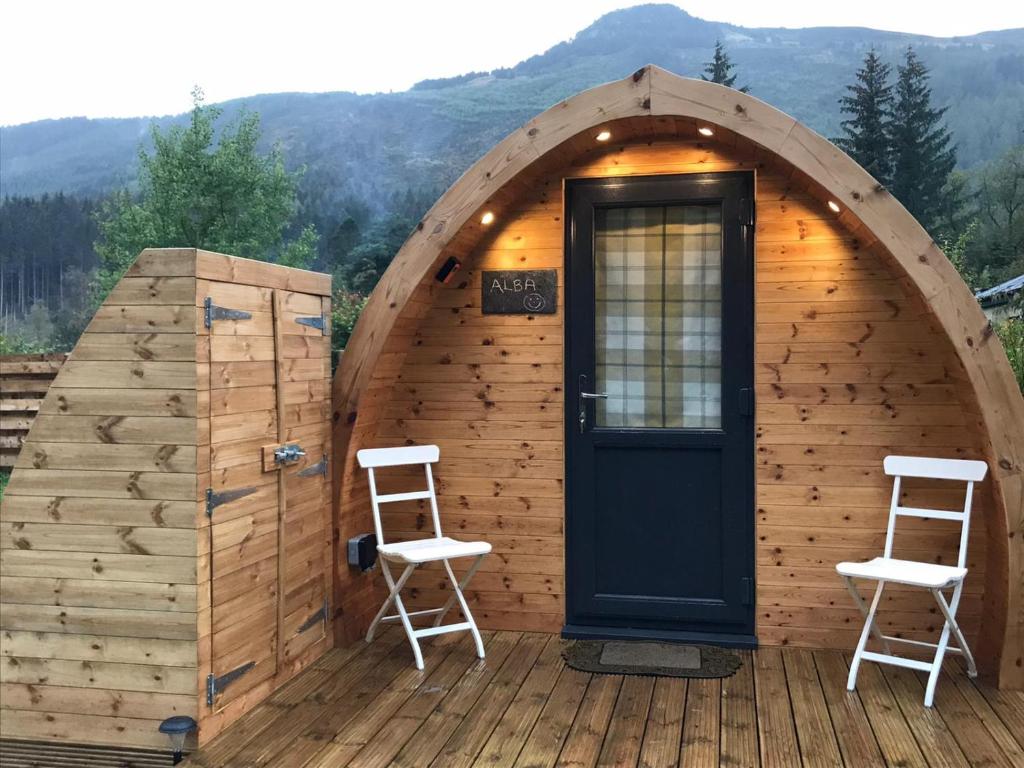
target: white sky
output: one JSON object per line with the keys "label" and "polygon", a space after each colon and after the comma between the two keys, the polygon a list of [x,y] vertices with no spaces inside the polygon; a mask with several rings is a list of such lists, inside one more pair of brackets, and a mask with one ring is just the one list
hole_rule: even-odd
{"label": "white sky", "polygon": [[[0,21],[4,32],[0,53],[0,126],[67,116],[112,117],[173,114],[188,110],[192,85],[200,84],[210,102],[267,92],[348,90],[362,93],[406,89],[418,80],[510,66],[571,36],[608,11],[636,3],[629,0],[427,0],[396,2],[385,0],[277,0],[1,0]],[[987,30],[1024,27],[1024,3],[1017,0],[975,0],[965,3],[906,0],[862,0],[858,2],[763,0],[681,0],[675,3],[697,17],[747,26],[862,26],[940,36],[965,35]]]}

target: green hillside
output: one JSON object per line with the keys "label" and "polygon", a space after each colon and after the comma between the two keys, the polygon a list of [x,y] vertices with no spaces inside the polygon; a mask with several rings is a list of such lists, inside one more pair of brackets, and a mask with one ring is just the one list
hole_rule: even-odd
{"label": "green hillside", "polygon": [[[441,190],[498,139],[542,109],[586,87],[622,77],[648,62],[694,77],[709,58],[716,38],[725,42],[741,79],[755,94],[831,137],[838,129],[838,99],[870,45],[894,64],[906,46],[912,44],[931,69],[936,103],[950,106],[947,119],[958,145],[960,166],[969,168],[987,161],[1021,140],[1024,123],[1024,29],[942,39],[856,28],[754,29],[700,20],[671,5],[645,5],[610,13],[565,42],[509,68],[420,83],[404,93],[365,95],[345,93],[258,95],[224,105],[226,120],[242,105],[261,114],[265,141],[280,142],[291,166],[306,165],[304,205],[316,216],[353,197],[381,212],[390,208],[394,197],[412,191],[426,196]],[[136,149],[145,140],[152,118],[90,120],[76,118],[35,122],[0,130],[0,173],[3,194],[35,195],[60,191],[81,196],[97,196],[131,180]],[[183,117],[157,118],[162,126]]]}

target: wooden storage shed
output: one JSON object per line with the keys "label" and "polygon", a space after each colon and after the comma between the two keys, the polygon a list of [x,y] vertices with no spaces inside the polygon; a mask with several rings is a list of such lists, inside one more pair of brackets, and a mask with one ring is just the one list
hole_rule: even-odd
{"label": "wooden storage shed", "polygon": [[[192,249],[145,250],[97,312],[49,390],[22,449],[2,503],[0,557],[0,719],[3,738],[168,747],[157,725],[171,715],[188,715],[199,721],[199,740],[203,743],[332,646],[328,602],[331,566],[329,450],[329,276]],[[278,464],[274,449],[298,445],[306,454]]]}
{"label": "wooden storage shed", "polygon": [[[441,197],[396,256],[363,312],[334,381],[335,521],[341,540],[372,529],[366,481],[354,458],[360,448],[420,443],[439,444],[438,485],[446,533],[489,540],[495,547],[470,587],[471,608],[483,628],[699,639],[738,645],[854,646],[862,621],[834,569],[835,562],[881,554],[891,486],[880,465],[888,453],[985,459],[991,470],[974,503],[966,593],[960,614],[983,670],[1007,687],[1024,685],[1024,405],[1002,349],[972,295],[936,244],[890,194],[836,147],[798,122],[749,95],[648,66],[628,78],[581,93],[541,114],[493,148]],[[334,584],[339,637],[359,638],[384,595],[375,577],[340,565]],[[892,588],[880,614],[884,631],[933,640],[942,623],[928,595]],[[944,521],[914,520],[895,545],[908,558],[950,562],[958,532]],[[430,519],[418,501],[388,509],[384,526],[393,538],[427,535]],[[910,484],[904,497],[931,507],[963,503],[953,488]],[[415,608],[440,603],[445,582],[427,571],[412,584]]]}

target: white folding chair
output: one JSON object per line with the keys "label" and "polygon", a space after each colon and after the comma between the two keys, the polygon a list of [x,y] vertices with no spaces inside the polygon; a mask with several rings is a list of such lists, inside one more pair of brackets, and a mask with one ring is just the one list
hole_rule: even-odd
{"label": "white folding chair", "polygon": [[[412,647],[417,668],[422,670],[424,665],[418,639],[446,633],[469,630],[474,639],[478,657],[483,659],[485,654],[481,636],[462,592],[481,564],[483,557],[492,550],[488,542],[463,542],[442,535],[431,465],[439,460],[439,448],[433,445],[359,450],[356,455],[360,466],[367,469],[377,543],[377,549],[382,571],[390,592],[367,632],[366,641],[371,642],[378,624],[383,621],[401,621]],[[385,544],[379,504],[429,499],[435,535],[431,538]],[[418,566],[432,562],[442,562],[452,586],[452,594],[441,608],[407,612],[399,593]],[[375,469],[385,467],[424,466],[427,490],[379,495],[376,486]],[[448,560],[461,557],[475,557],[475,560],[460,582],[456,578]],[[466,621],[445,625],[440,624],[444,617],[454,606],[457,600]],[[413,617],[437,615],[431,627],[415,629],[410,621]],[[391,573],[389,563],[404,565],[404,569],[396,582]],[[392,602],[397,607],[397,614],[385,615]]]}
{"label": "white folding chair", "polygon": [[[917,457],[889,456],[884,459],[884,472],[894,478],[884,555],[867,562],[841,562],[836,567],[866,620],[852,662],[848,679],[848,690],[854,691],[860,662],[864,660],[890,664],[929,672],[924,701],[926,707],[932,706],[936,686],[946,652],[962,654],[966,661],[969,675],[974,678],[977,674],[974,659],[955,617],[967,573],[966,560],[970,516],[974,483],[983,480],[987,471],[987,463],[980,461],[954,460]],[[882,634],[875,621],[884,586],[889,582],[927,589],[934,597],[945,620],[938,644],[922,642]],[[957,566],[895,559],[892,555],[896,519],[900,516],[960,521],[961,527]],[[963,511],[952,511],[905,507],[900,505],[901,481],[903,477],[966,481],[966,493]],[[893,655],[890,642],[935,649],[933,661],[927,662]],[[877,582],[873,599],[868,609],[854,584],[855,577]],[[879,653],[865,650],[870,633],[880,641],[885,652]],[[942,592],[952,588],[952,597],[948,604]],[[955,637],[957,646],[949,646],[950,634]]]}

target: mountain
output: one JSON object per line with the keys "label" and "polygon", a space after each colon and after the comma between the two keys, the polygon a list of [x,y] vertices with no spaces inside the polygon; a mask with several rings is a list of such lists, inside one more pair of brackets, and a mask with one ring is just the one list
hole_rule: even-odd
{"label": "mountain", "polygon": [[[718,38],[724,42],[740,74],[738,83],[829,137],[836,134],[840,118],[837,101],[871,45],[894,65],[911,44],[931,69],[935,101],[950,108],[946,118],[958,142],[960,166],[972,168],[1024,139],[1024,29],[989,32],[967,37],[938,38],[860,28],[748,28],[698,19],[673,5],[643,5],[609,13],[567,41],[506,69],[422,82],[402,93],[362,95],[347,93],[286,93],[259,95],[222,104],[227,120],[243,107],[260,113],[266,142],[280,142],[290,165],[307,167],[303,183],[305,206],[325,213],[349,197],[359,198],[378,211],[387,209],[397,194],[440,191],[501,137],[539,111],[584,88],[624,76],[649,62],[685,75],[697,76]],[[0,129],[0,177],[3,194],[35,195],[59,191],[80,195],[97,195],[131,181],[138,145],[145,142],[152,122],[163,126],[185,119],[185,115],[157,118],[48,120]]]}

